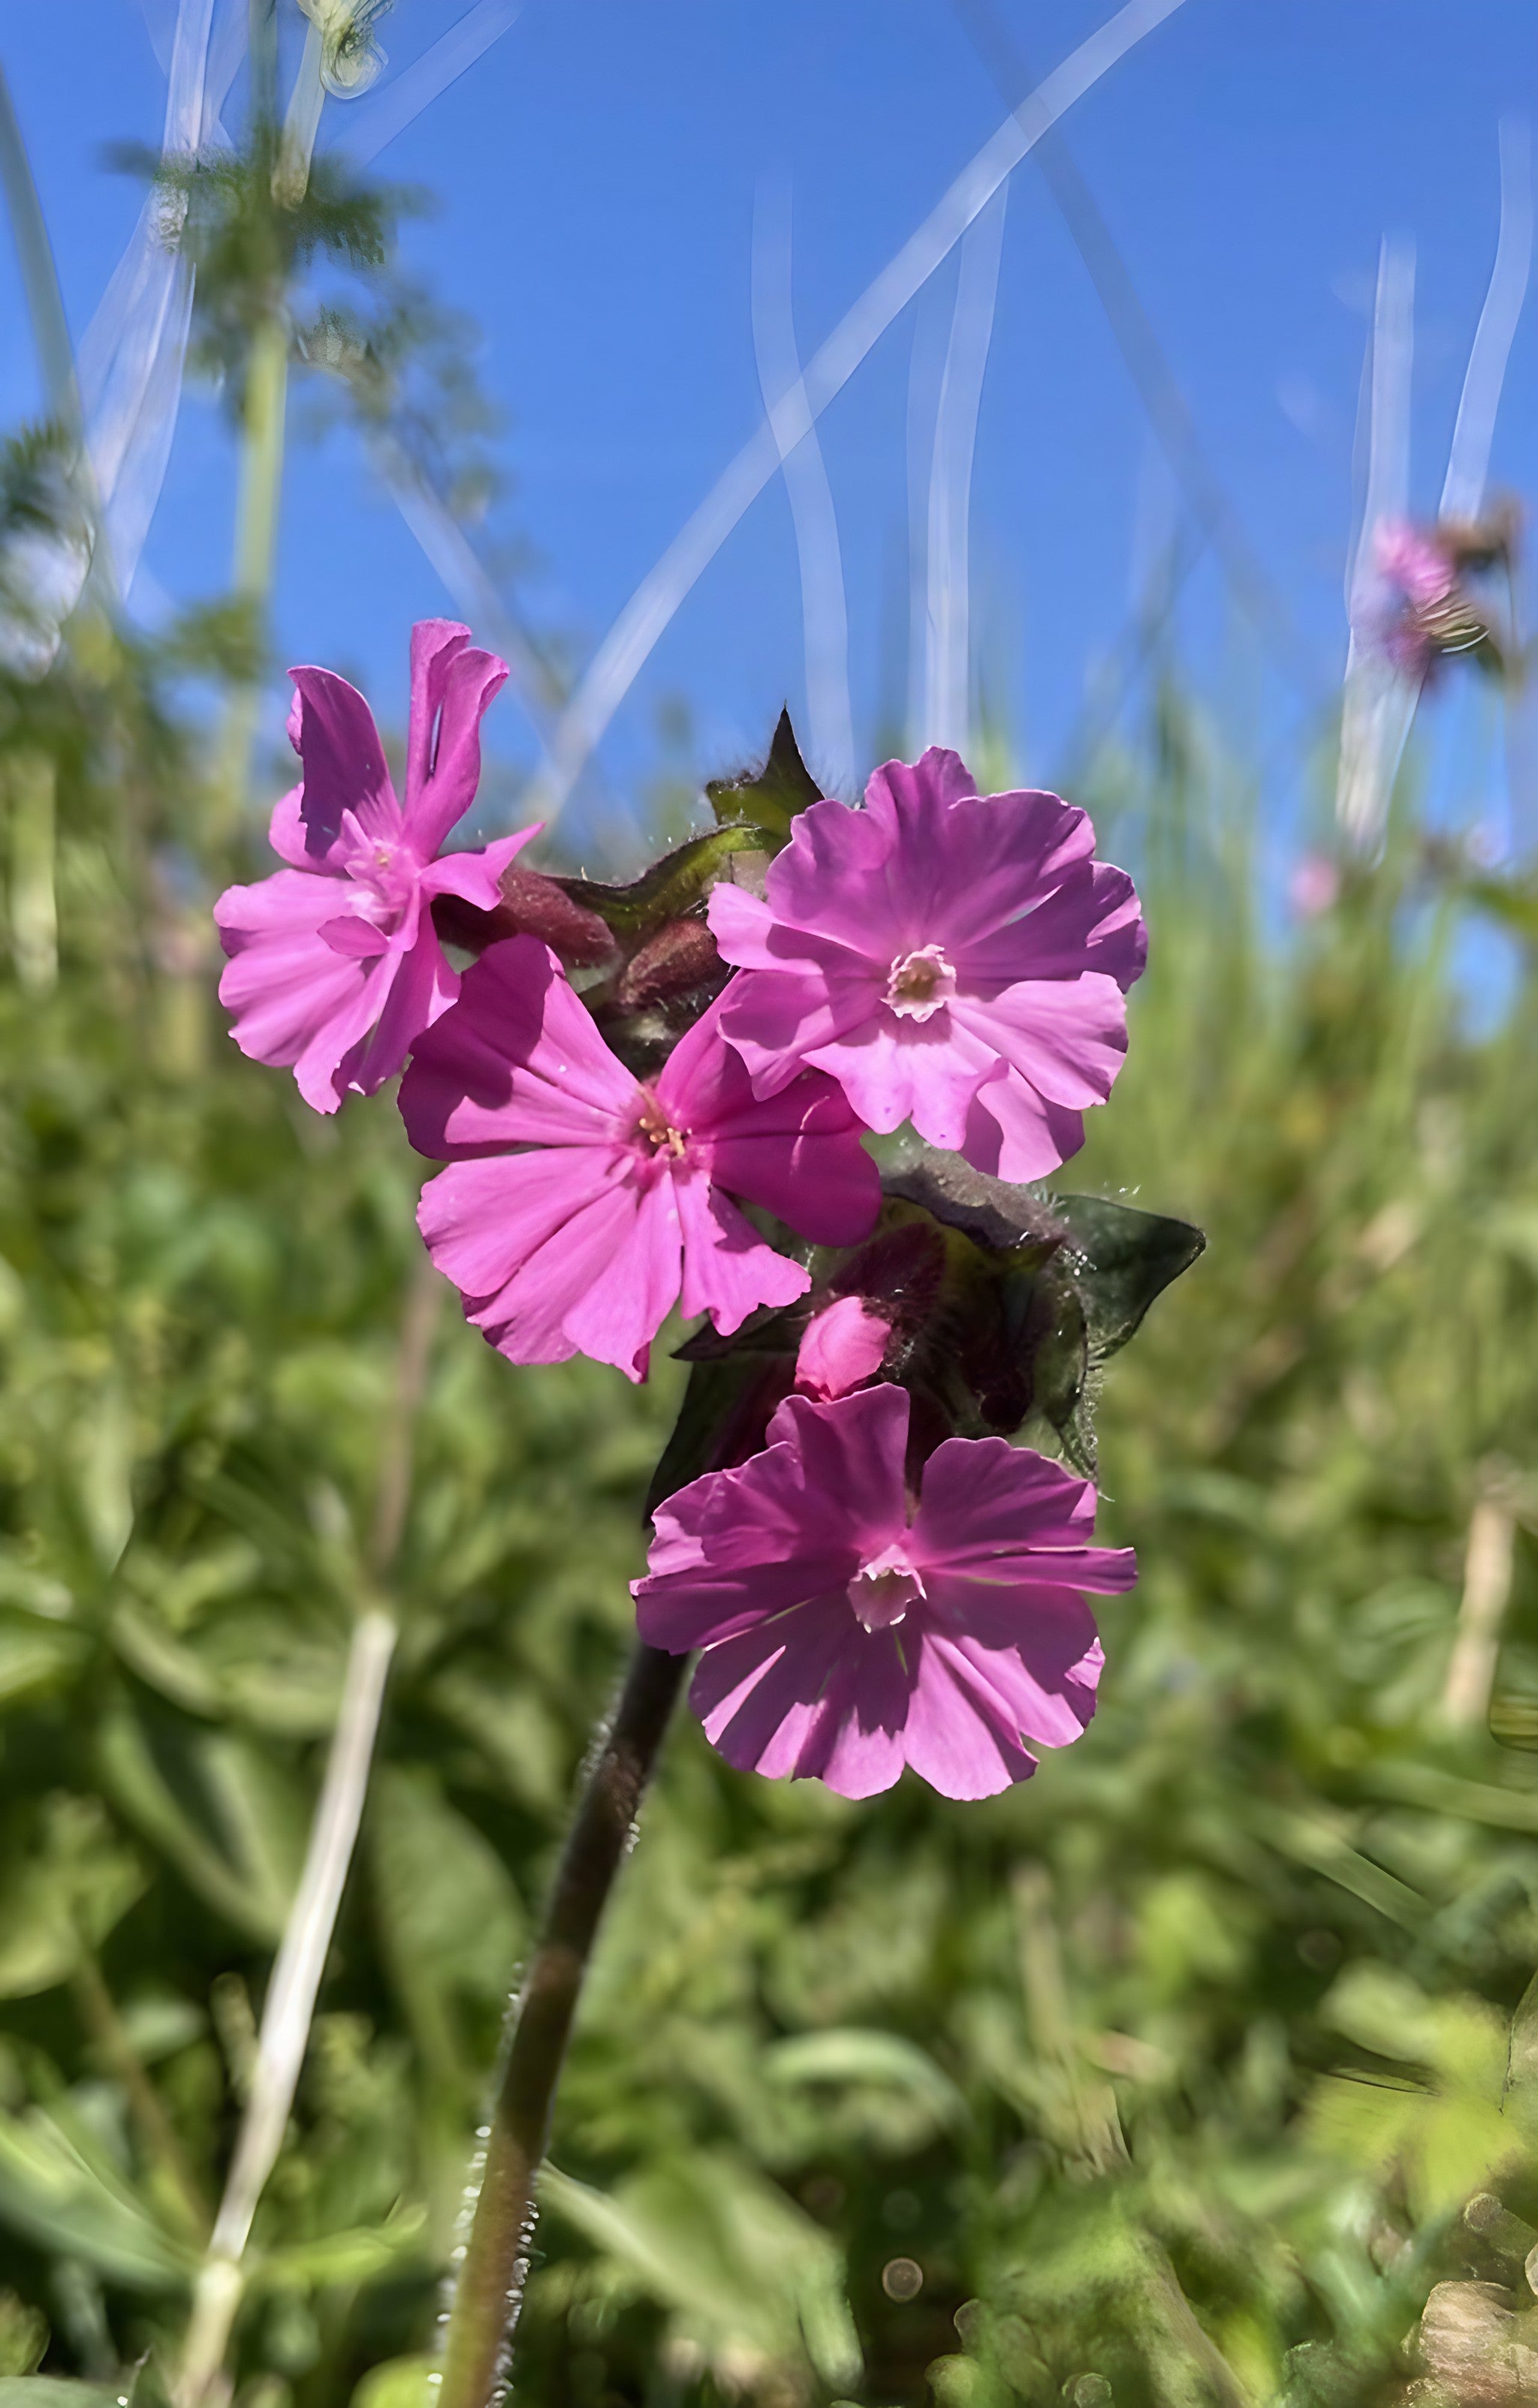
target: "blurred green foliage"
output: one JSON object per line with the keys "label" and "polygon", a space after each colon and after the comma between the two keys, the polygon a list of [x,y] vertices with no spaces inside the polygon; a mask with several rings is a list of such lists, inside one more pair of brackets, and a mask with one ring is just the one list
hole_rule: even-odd
{"label": "blurred green foliage", "polygon": [[[1531,899],[1398,827],[1387,856],[1295,929],[1263,906],[1243,785],[1166,692],[1157,745],[1102,776],[1104,840],[1143,880],[1154,939],[1126,1073],[1070,1183],[1203,1224],[1210,1250],[1108,1372],[1100,1415],[1104,1536],[1140,1550],[1140,1587],[1102,1608],[1109,1668],[1091,1732],[1017,1793],[969,1808],[908,1783],[866,1806],[730,1772],[682,1718],[604,1937],[563,2092],[521,2350],[520,2397],[543,2403],[981,2408],[1256,2406],[1520,2398],[1538,2210],[1538,2007],[1510,2022],[1538,1960],[1538,1763],[1488,1733],[1525,1734],[1537,1687],[1538,994],[1529,959],[1471,998],[1452,969],[1463,932],[1531,928]],[[422,1400],[403,1424],[401,1347],[427,1291],[410,1216],[419,1172],[386,1101],[323,1123],[223,1037],[207,898],[230,873],[201,833],[199,743],[165,681],[203,655],[193,632],[157,657],[85,613],[48,677],[0,695],[0,2401],[160,2400],[243,2098],[260,2004],[296,1878],[353,1617],[372,1603],[380,1465],[412,1463],[388,1599],[403,1632],[363,1833],[288,2142],[259,2212],[237,2344],[242,2408],[416,2408],[500,2022],[589,1736],[623,1659],[646,1485],[681,1390],[668,1361],[643,1392],[592,1366],[513,1371],[442,1304]]]}

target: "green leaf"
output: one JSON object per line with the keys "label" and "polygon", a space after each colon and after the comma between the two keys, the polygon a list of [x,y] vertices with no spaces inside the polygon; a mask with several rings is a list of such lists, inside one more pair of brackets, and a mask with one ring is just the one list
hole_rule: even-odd
{"label": "green leaf", "polygon": [[238,1929],[269,1945],[280,1939],[298,1876],[309,1821],[309,1803],[291,1773],[268,1754],[231,1734],[198,1730],[168,1713],[137,1712],[124,1703],[108,1717],[101,1736],[102,1770],[108,1791],[126,1817],[203,1899]]}
{"label": "green leaf", "polygon": [[434,2393],[433,2378],[437,2371],[437,2361],[425,2356],[396,2358],[371,2370],[361,2381],[352,2396],[351,2408],[429,2408]]}
{"label": "green leaf", "polygon": [[82,1667],[91,1648],[83,1632],[65,1627],[43,1625],[11,1614],[0,1613],[0,1708],[23,1700],[33,1702],[68,1684]]}
{"label": "green leaf", "polygon": [[745,1352],[718,1360],[694,1361],[678,1418],[652,1481],[642,1512],[649,1520],[663,1500],[716,1465],[741,1460],[760,1444],[767,1421],[789,1384],[783,1354],[758,1354]]}
{"label": "green leaf", "polygon": [[252,2276],[256,2287],[301,2282],[314,2289],[341,2284],[350,2286],[379,2278],[410,2253],[426,2227],[426,2208],[420,2204],[395,2214],[383,2226],[353,2229],[323,2235],[313,2240],[266,2250]]}
{"label": "green leaf", "polygon": [[776,852],[788,840],[794,817],[823,796],[801,758],[787,709],[783,710],[764,767],[731,780],[708,781],[705,790],[718,822],[725,825],[748,824],[769,852]]}
{"label": "green leaf", "polygon": [[1205,1248],[1205,1235],[1194,1226],[1102,1198],[1053,1195],[1050,1199],[1051,1213],[1069,1229],[1076,1255],[1075,1286],[1084,1303],[1091,1363],[1103,1363],[1130,1340],[1158,1295],[1196,1261]]}
{"label": "green leaf", "polygon": [[735,854],[766,849],[764,830],[733,824],[696,838],[651,865],[637,880],[625,884],[607,884],[571,877],[557,882],[570,900],[600,917],[616,935],[627,939],[639,937],[683,914],[712,885],[726,860]]}
{"label": "green leaf", "polygon": [[178,2287],[192,2264],[184,2249],[165,2233],[104,2155],[81,2122],[62,2100],[54,2113],[36,2107],[22,2115],[0,2118],[0,2216],[45,2248],[86,2262],[107,2279],[134,2290],[157,2291]]}
{"label": "green leaf", "polygon": [[841,2255],[829,2236],[752,2166],[723,2152],[693,2151],[687,2157],[658,2160],[610,2196],[545,2167],[540,2179],[541,2198],[654,2298],[672,2309],[676,2329],[714,2360],[728,2365],[745,2347],[794,2369],[807,2357],[826,2384],[851,2388],[860,2378],[860,2354],[845,2295]]}
{"label": "green leaf", "polygon": [[511,1985],[525,1922],[522,1901],[501,1860],[483,1835],[445,1799],[438,1776],[425,1767],[385,1765],[377,1772],[367,1813],[379,1907],[390,1961],[420,2044],[439,2080],[452,2088],[461,2086],[478,2053],[466,2050],[460,2021],[467,2005],[494,2029]]}
{"label": "green leaf", "polygon": [[842,2086],[871,2085],[906,2090],[929,2112],[936,2125],[943,2127],[963,2125],[970,2119],[966,2100],[951,2079],[926,2051],[896,2032],[855,2028],[835,2028],[797,2035],[770,2045],[764,2054],[764,2071],[769,2081],[784,2085],[828,2084]]}
{"label": "green leaf", "polygon": [[138,1860],[121,1845],[98,1800],[55,1795],[33,1812],[7,1819],[0,1850],[0,1999],[33,1996],[68,1978],[79,1960],[82,1944],[96,1947],[146,1888],[147,1876]]}
{"label": "green leaf", "polygon": [[121,2386],[96,2385],[47,2376],[0,2377],[0,2408],[127,2408],[133,2394]]}
{"label": "green leaf", "polygon": [[964,1435],[1012,1434],[1034,1418],[1055,1434],[1070,1464],[1088,1477],[1097,1468],[1093,1416],[1096,1371],[1132,1336],[1155,1297],[1200,1254],[1205,1240],[1191,1226],[1089,1197],[1057,1197],[990,1178],[956,1158],[914,1142],[884,1173],[888,1224],[894,1211],[922,1213],[946,1232],[946,1266],[941,1290],[900,1376],[917,1392],[930,1391],[949,1423]]}

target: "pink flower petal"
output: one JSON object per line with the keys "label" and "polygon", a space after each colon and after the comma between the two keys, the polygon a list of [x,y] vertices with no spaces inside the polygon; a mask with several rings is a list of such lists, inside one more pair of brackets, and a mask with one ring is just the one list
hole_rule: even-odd
{"label": "pink flower petal", "polygon": [[821,1400],[845,1396],[873,1377],[882,1366],[891,1336],[890,1324],[858,1295],[841,1297],[813,1316],[802,1336],[796,1365],[797,1390]]}
{"label": "pink flower petal", "polygon": [[709,1648],[700,1660],[691,1686],[690,1701],[712,1744],[735,1766],[773,1777],[794,1777],[803,1751],[815,1735],[828,1683],[851,1640],[836,1613],[842,1595],[820,1598]]}
{"label": "pink flower petal", "polygon": [[433,766],[438,720],[450,667],[470,642],[470,628],[460,623],[436,618],[416,622],[411,632],[410,662],[410,699],[406,799],[408,814],[426,783]]}
{"label": "pink flower petal", "polygon": [[1085,1138],[1082,1115],[1045,1101],[1015,1070],[1001,1062],[978,1089],[969,1111],[962,1152],[971,1166],[1013,1183],[1047,1178],[1080,1151]]}
{"label": "pink flower petal", "polygon": [[343,1083],[357,1093],[371,1094],[400,1070],[408,1054],[456,998],[461,982],[447,961],[426,912],[423,914],[416,943],[400,957],[389,994],[382,999],[376,1023],[354,1046],[338,1068]]}
{"label": "pink flower petal", "polygon": [[423,870],[420,889],[425,896],[453,895],[482,910],[494,910],[500,901],[500,878],[514,858],[540,831],[540,824],[535,824],[479,849],[447,853]]}
{"label": "pink flower petal", "polygon": [[564,1333],[590,1358],[611,1365],[638,1383],[647,1375],[650,1342],[679,1297],[683,1237],[673,1183],[665,1174],[629,1187],[630,1216],[598,1253],[587,1255],[585,1285],[563,1315]]}
{"label": "pink flower petal", "polygon": [[[908,1425],[907,1394],[888,1385],[816,1409],[800,1399],[788,1399],[769,1425],[768,1448],[736,1469],[703,1475],[658,1508],[647,1577],[633,1585],[642,1638],[678,1652],[748,1627],[809,1596],[836,1588],[840,1598],[864,1556],[879,1554],[904,1524],[903,1460]],[[806,1425],[794,1407],[822,1417]]]}
{"label": "pink flower petal", "polygon": [[[220,982],[220,998],[233,1017],[232,1037],[246,1056],[279,1068],[295,1065],[318,1040],[338,1031],[334,1060],[353,1039],[355,1019],[367,981],[363,964],[338,953],[319,933],[321,924],[334,915],[339,889],[333,881],[283,870],[259,885],[227,890],[215,908],[221,937],[230,957]],[[336,1110],[338,1098],[333,1095],[320,1109]]]}
{"label": "pink flower petal", "polygon": [[959,1800],[976,1799],[996,1794],[1036,1771],[1036,1759],[1019,1743],[1019,1725],[1009,1709],[954,1647],[927,1633],[918,1653],[918,1668],[903,1734],[905,1761],[941,1796]]}
{"label": "pink flower petal", "polygon": [[913,1560],[927,1570],[1002,1570],[1006,1584],[1015,1578],[1016,1560],[1040,1559],[1036,1576],[1043,1584],[1110,1592],[1130,1588],[1136,1578],[1133,1552],[1098,1548],[1091,1543],[1096,1502],[1094,1486],[1030,1450],[1015,1448],[1000,1438],[971,1440],[952,1438],[937,1448],[925,1466],[921,1503],[910,1536]]}
{"label": "pink flower petal", "polygon": [[885,1011],[848,1038],[815,1049],[808,1059],[837,1080],[867,1127],[889,1134],[910,1120],[927,1141],[947,1150],[960,1150],[965,1142],[971,1096],[996,1066],[998,1054],[984,1039],[960,1023],[954,1008],[944,1008],[929,1022],[898,1018]]}
{"label": "pink flower petal", "polygon": [[368,838],[395,838],[401,833],[401,817],[373,717],[365,699],[348,681],[323,667],[302,666],[290,669],[299,702],[298,749],[305,768],[298,816],[304,829],[306,850],[311,861],[323,860],[341,833],[343,813],[351,810]]}
{"label": "pink flower petal", "polygon": [[1097,1681],[1103,1657],[1091,1615],[1082,1599],[1066,1591],[1055,1593],[1062,1611],[1056,1616],[1033,1596],[1028,1612],[999,1613],[999,1627],[994,1632],[931,1630],[925,1645],[946,1668],[953,1683],[990,1711],[1011,1740],[1051,1748],[1073,1743],[1093,1716]]}
{"label": "pink flower petal", "polygon": [[1081,1111],[1105,1100],[1125,1058],[1127,1043],[1126,1001],[1114,980],[1096,973],[1071,980],[1022,982],[985,1000],[959,996],[949,1007],[949,1019],[1017,1072],[1044,1100]]}
{"label": "pink flower petal", "polygon": [[473,801],[481,774],[480,724],[485,711],[508,677],[508,665],[487,652],[465,648],[467,631],[444,622],[424,623],[413,634],[412,696],[405,829],[421,860],[430,861]]}
{"label": "pink flower petal", "polygon": [[551,951],[532,936],[523,935],[492,945],[463,977],[457,1004],[419,1040],[401,1089],[401,1109],[410,1141],[420,1153],[441,1159],[514,1143],[612,1147],[641,1109],[638,1083],[610,1052]]}
{"label": "pink flower petal", "polygon": [[686,1318],[708,1311],[718,1331],[731,1335],[759,1306],[782,1306],[805,1294],[811,1283],[809,1272],[770,1247],[701,1168],[680,1165],[668,1181],[676,1206],[683,1240],[682,1309]]}
{"label": "pink flower petal", "polygon": [[813,1243],[852,1244],[870,1233],[880,1208],[880,1174],[862,1145],[860,1122],[836,1083],[814,1073],[798,1074],[773,1098],[755,1098],[744,1063],[720,1034],[720,1016],[731,987],[680,1041],[655,1085],[659,1103],[691,1132],[693,1153],[719,1185],[777,1214]]}
{"label": "pink flower petal", "polygon": [[[777,916],[769,902],[724,880],[712,889],[707,905],[707,920],[723,958],[742,968],[769,972],[815,964],[830,977],[867,974],[869,949],[866,941],[851,944],[811,931]],[[847,806],[831,805],[826,808],[846,813]]]}
{"label": "pink flower petal", "polygon": [[809,975],[747,970],[732,981],[722,999],[722,1032],[741,1057],[758,1096],[770,1096],[785,1088],[821,1050],[866,1028],[880,1011],[884,981],[862,964],[854,977],[824,978],[820,972]]}
{"label": "pink flower petal", "polygon": [[[345,874],[339,865],[333,864],[332,848],[323,845],[317,850],[310,850],[309,836],[302,813],[304,788],[301,782],[280,797],[274,807],[269,820],[268,838],[271,848],[285,864],[297,869],[342,878]],[[295,693],[290,720],[296,733],[298,714],[302,708],[300,696]]]}
{"label": "pink flower petal", "polygon": [[399,969],[400,956],[389,953],[375,962],[353,964],[359,981],[349,1001],[317,1028],[294,1064],[295,1080],[305,1100],[317,1111],[328,1114],[340,1107],[350,1085],[341,1067],[386,1007]]}
{"label": "pink flower petal", "polygon": [[632,1233],[640,1199],[614,1164],[590,1150],[549,1150],[451,1165],[424,1189],[417,1221],[435,1264],[463,1291],[467,1315],[510,1360],[520,1363],[564,1361],[579,1349],[566,1326],[567,1315],[580,1305]]}
{"label": "pink flower petal", "polygon": [[373,959],[390,950],[388,939],[383,931],[356,912],[342,914],[323,922],[317,932],[323,941],[336,953],[356,960]]}

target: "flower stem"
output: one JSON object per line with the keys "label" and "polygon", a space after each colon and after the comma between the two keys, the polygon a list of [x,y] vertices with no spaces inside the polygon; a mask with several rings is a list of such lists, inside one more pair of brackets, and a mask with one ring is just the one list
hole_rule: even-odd
{"label": "flower stem", "polygon": [[502,2396],[510,2339],[523,2301],[535,2212],[535,2184],[548,2143],[556,2086],[595,1936],[690,1660],[637,1643],[608,1734],[593,1763],[561,1858],[545,1922],[523,1990],[488,2134],[482,2177],[448,2322],[437,2408],[488,2408]]}

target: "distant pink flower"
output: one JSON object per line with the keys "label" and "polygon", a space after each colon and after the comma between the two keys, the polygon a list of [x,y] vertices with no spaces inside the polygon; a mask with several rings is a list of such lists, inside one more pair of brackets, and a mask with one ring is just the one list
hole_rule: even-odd
{"label": "distant pink flower", "polygon": [[802,1336],[797,1358],[794,1384],[800,1393],[821,1400],[842,1397],[875,1375],[882,1366],[891,1336],[891,1323],[858,1295],[848,1295],[836,1299],[812,1317]]}
{"label": "distant pink flower", "polygon": [[756,1101],[740,1061],[721,1039],[714,1005],[679,1042],[657,1079],[643,1085],[611,1052],[548,948],[527,934],[492,945],[466,975],[459,1000],[418,1043],[399,1094],[409,1136],[418,1150],[450,1164],[424,1190],[418,1223],[435,1262],[462,1291],[468,1318],[514,1363],[561,1361],[580,1351],[643,1379],[652,1340],[681,1294],[685,1315],[706,1312],[728,1335],[759,1305],[783,1305],[808,1290],[809,1273],[767,1244],[729,1199],[735,1195],[769,1210],[814,1243],[851,1244],[868,1234],[879,1208],[879,1179],[852,1111],[831,1080],[807,1073],[769,1102]]}
{"label": "distant pink flower", "polygon": [[1378,575],[1418,609],[1445,600],[1457,582],[1456,569],[1443,547],[1411,521],[1391,518],[1378,523],[1373,537],[1373,564]]}
{"label": "distant pink flower", "polygon": [[413,1041],[454,998],[459,985],[436,936],[430,908],[432,896],[450,894],[487,910],[496,906],[501,873],[538,829],[526,828],[477,851],[439,854],[444,840],[474,799],[480,774],[480,721],[509,671],[493,654],[468,647],[468,629],[445,621],[426,621],[413,628],[406,800],[397,801],[372,714],[361,695],[343,679],[317,666],[295,667],[288,734],[304,765],[302,782],[278,801],[268,830],[272,847],[288,867],[258,883],[226,889],[213,911],[229,961],[219,985],[240,1051],[264,1064],[293,1068],[302,1095],[319,1112],[334,1112],[349,1092],[372,1093],[399,1069]]}
{"label": "distant pink flower", "polygon": [[1030,1748],[1073,1742],[1092,1716],[1102,1653],[1083,1590],[1126,1590],[1136,1577],[1133,1555],[1092,1545],[1095,1489],[1042,1457],[996,1439],[944,1440],[924,1466],[921,1502],[911,1519],[903,1477],[910,1398],[888,1383],[826,1404],[791,1397],[770,1421],[767,1448],[736,1469],[705,1474],[658,1508],[648,1575],[634,1584],[641,1639],[674,1653],[704,1648],[690,1694],[710,1739],[731,1763],[772,1776],[817,1777],[848,1798],[863,1798],[892,1785],[905,1764],[952,1799],[990,1796],[1035,1770]]}
{"label": "distant pink flower", "polygon": [[1308,852],[1301,856],[1291,871],[1288,882],[1289,899],[1298,914],[1304,918],[1315,918],[1333,909],[1340,896],[1341,880],[1338,865],[1318,853]]}
{"label": "distant pink flower", "polygon": [[1379,521],[1372,539],[1372,571],[1354,614],[1358,634],[1406,678],[1421,681],[1432,672],[1444,645],[1439,641],[1435,616],[1458,590],[1458,567],[1434,534],[1403,518]]}
{"label": "distant pink flower", "polygon": [[931,748],[915,767],[890,762],[870,779],[863,810],[821,800],[796,818],[791,842],[769,868],[765,900],[725,882],[712,891],[708,914],[722,954],[748,974],[726,990],[722,1030],[744,1059],[758,1094],[772,1094],[807,1063],[836,1078],[868,1127],[888,1133],[910,1119],[923,1138],[1013,1182],[1049,1174],[1083,1143],[1083,1111],[1107,1097],[1127,1047],[1125,992],[1143,968],[1146,939],[1135,890],[1124,871],[1093,861],[1094,833],[1086,813],[1042,791],[982,796],[956,753]]}

